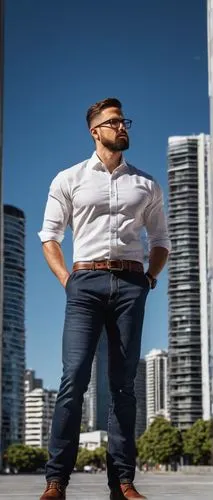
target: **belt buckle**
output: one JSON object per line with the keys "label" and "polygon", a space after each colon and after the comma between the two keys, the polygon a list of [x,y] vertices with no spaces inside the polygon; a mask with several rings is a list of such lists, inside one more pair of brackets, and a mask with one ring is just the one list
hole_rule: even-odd
{"label": "belt buckle", "polygon": [[110,271],[122,271],[124,270],[123,261],[119,261],[120,264],[121,262],[121,266],[119,267],[113,267],[113,265],[111,265],[111,262],[114,262],[110,260],[107,260],[107,269]]}

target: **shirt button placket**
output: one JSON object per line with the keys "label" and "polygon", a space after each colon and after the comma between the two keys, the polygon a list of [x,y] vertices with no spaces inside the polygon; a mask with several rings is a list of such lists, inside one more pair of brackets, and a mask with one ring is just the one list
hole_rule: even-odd
{"label": "shirt button placket", "polygon": [[113,258],[117,257],[117,185],[116,178],[111,173],[110,180],[110,258]]}

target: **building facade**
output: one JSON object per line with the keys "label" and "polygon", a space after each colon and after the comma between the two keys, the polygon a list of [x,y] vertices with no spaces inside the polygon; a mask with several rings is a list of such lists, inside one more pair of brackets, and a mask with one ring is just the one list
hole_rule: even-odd
{"label": "building facade", "polygon": [[137,372],[135,380],[135,393],[137,404],[136,418],[135,435],[136,439],[144,433],[146,429],[146,363],[145,359],[140,359],[137,369]]}
{"label": "building facade", "polygon": [[2,193],[3,189],[2,184],[2,174],[3,168],[2,164],[3,152],[3,70],[4,66],[3,61],[3,34],[4,30],[3,21],[3,0],[0,0],[0,471],[2,464],[2,438],[1,434],[2,422],[2,348],[3,326],[3,203],[2,199],[3,199]]}
{"label": "building facade", "polygon": [[181,429],[189,428],[198,418],[210,419],[210,338],[211,334],[210,321],[210,292],[208,274],[208,244],[209,200],[208,192],[209,182],[209,137],[202,134],[198,136],[169,137],[168,154],[169,201],[169,230],[172,243],[172,251],[169,261],[169,387],[171,418],[172,422]]}
{"label": "building facade", "polygon": [[153,349],[145,356],[146,364],[146,409],[147,407],[146,416],[146,426],[148,427],[158,415],[168,419],[169,418],[168,397],[168,382],[167,373],[168,359],[168,355],[167,351]]}
{"label": "building facade", "polygon": [[4,291],[3,314],[2,372],[2,449],[5,450],[9,444],[23,442],[24,440],[24,385],[25,363],[25,217],[23,211],[15,207],[6,204],[4,207]]}
{"label": "building facade", "polygon": [[79,443],[79,447],[84,448],[90,451],[94,451],[94,450],[103,446],[107,447],[106,446],[108,441],[107,431],[98,430],[96,431],[87,432],[83,433],[80,433]]}
{"label": "building facade", "polygon": [[35,371],[31,370],[26,370],[25,373],[25,444],[31,446],[43,448],[47,448],[49,440],[53,415],[57,394],[57,392],[52,390],[51,391],[43,388],[43,380],[35,377]]}
{"label": "building facade", "polygon": [[47,448],[49,441],[53,414],[57,393],[56,391],[50,391],[46,389],[41,388],[37,388],[25,393],[25,444],[29,446],[33,446],[43,448]]}
{"label": "building facade", "polygon": [[210,297],[210,335],[209,339],[210,359],[210,409],[211,417],[213,417],[213,0],[207,0],[208,26],[208,64],[209,86],[209,98],[210,120],[210,148],[209,171],[208,194],[209,192],[209,207],[208,230],[208,282]]}

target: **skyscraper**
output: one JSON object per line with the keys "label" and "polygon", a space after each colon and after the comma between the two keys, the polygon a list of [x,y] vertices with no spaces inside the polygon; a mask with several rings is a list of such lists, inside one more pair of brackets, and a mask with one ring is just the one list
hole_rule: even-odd
{"label": "skyscraper", "polygon": [[3,0],[0,0],[0,468],[1,470],[2,456],[2,441],[1,437],[2,409],[2,339],[3,317],[3,215],[2,192],[2,161],[3,139]]}
{"label": "skyscraper", "polygon": [[10,443],[24,442],[24,386],[25,364],[25,326],[24,322],[25,308],[25,249],[24,245],[25,237],[25,217],[23,211],[15,207],[6,204],[4,207],[4,292],[3,315],[3,350],[2,363],[3,367],[2,374],[2,447],[4,451]]}
{"label": "skyscraper", "polygon": [[146,363],[146,405],[147,411],[146,416],[147,416],[146,420],[147,428],[157,416],[162,416],[165,418],[169,418],[168,399],[168,390],[167,367],[168,355],[167,351],[160,350],[156,349],[152,349],[145,357]]}
{"label": "skyscraper", "polygon": [[210,164],[209,173],[208,189],[209,195],[209,207],[208,230],[208,278],[209,282],[210,304],[210,336],[209,340],[210,356],[210,410],[212,418],[213,416],[213,0],[207,0],[208,14],[208,63],[209,85],[209,96],[210,118],[210,155],[209,166]]}
{"label": "skyscraper", "polygon": [[198,418],[210,419],[210,352],[209,348],[211,332],[210,319],[210,290],[208,276],[208,235],[209,213],[209,137],[202,134],[198,136],[169,137],[168,157],[169,195],[169,228],[172,245],[172,251],[169,261],[169,385],[171,420],[177,426],[181,429],[189,428]]}

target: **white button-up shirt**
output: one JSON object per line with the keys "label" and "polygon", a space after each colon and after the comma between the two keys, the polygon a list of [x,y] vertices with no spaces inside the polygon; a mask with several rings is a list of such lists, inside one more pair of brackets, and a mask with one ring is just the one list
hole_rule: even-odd
{"label": "white button-up shirt", "polygon": [[54,240],[61,244],[67,225],[71,226],[73,233],[73,262],[110,259],[135,260],[143,263],[143,246],[141,236],[142,229],[145,227],[148,237],[150,249],[156,246],[166,247],[170,251],[170,241],[168,235],[166,219],[163,206],[163,197],[161,188],[152,177],[131,165],[122,158],[122,162],[111,174],[94,151],[91,158],[59,173],[52,181],[46,206],[42,230],[38,233],[42,242]]}

